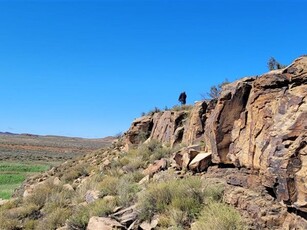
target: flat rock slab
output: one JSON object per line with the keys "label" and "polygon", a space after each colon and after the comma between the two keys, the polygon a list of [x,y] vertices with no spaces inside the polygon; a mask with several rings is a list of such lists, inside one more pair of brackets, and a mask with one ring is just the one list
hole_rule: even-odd
{"label": "flat rock slab", "polygon": [[194,171],[201,172],[207,169],[211,162],[211,157],[212,153],[208,152],[201,152],[190,162],[189,167],[189,169]]}
{"label": "flat rock slab", "polygon": [[115,220],[114,220],[110,218],[100,217],[94,217],[96,216],[90,218],[87,228],[85,229],[87,230],[104,230],[121,229],[125,229],[125,227]]}

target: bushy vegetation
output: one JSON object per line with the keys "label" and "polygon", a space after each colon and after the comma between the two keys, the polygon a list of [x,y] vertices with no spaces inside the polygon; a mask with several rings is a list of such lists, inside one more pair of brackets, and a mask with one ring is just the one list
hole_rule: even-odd
{"label": "bushy vegetation", "polygon": [[[153,183],[149,185],[145,192],[141,194],[139,199],[140,215],[140,220],[150,220],[156,213],[164,215],[164,225],[170,226],[175,224],[181,227],[188,226],[201,210],[203,205],[204,198],[202,188],[202,184],[200,179],[191,177],[187,179],[167,181],[157,183]],[[169,215],[169,219],[165,218]]]}
{"label": "bushy vegetation", "polygon": [[141,116],[151,116],[156,113],[167,111],[190,111],[193,107],[193,105],[174,105],[174,106],[170,108],[169,109],[166,105],[164,109],[160,109],[156,107],[148,112],[147,113],[143,112],[142,111]]}
{"label": "bushy vegetation", "polygon": [[100,199],[86,206],[77,206],[73,213],[71,217],[69,217],[68,222],[67,222],[70,229],[85,229],[91,216],[99,216],[101,217],[106,216],[111,213],[112,213],[112,211],[116,206],[116,201],[113,200],[109,201],[102,199]]}
{"label": "bushy vegetation", "polygon": [[139,196],[140,219],[149,221],[157,214],[159,214],[159,229],[165,229],[171,227],[174,229],[184,229],[192,227],[192,229],[214,229],[218,230],[235,229],[245,229],[245,225],[237,211],[226,204],[222,203],[222,198],[224,190],[223,186],[214,184],[204,183],[197,177],[189,177],[184,179],[175,179],[168,181],[157,182],[149,184],[148,188],[142,193]]}
{"label": "bushy vegetation", "polygon": [[268,61],[267,65],[269,70],[272,71],[270,70],[282,69],[286,67],[286,65],[281,64],[273,57],[271,57]]}
{"label": "bushy vegetation", "polygon": [[248,229],[246,225],[242,219],[239,213],[235,209],[224,203],[218,202],[210,202],[209,204],[205,206],[205,207],[199,216],[197,221],[192,225],[192,230],[201,230],[205,229],[216,230],[241,230]]}
{"label": "bushy vegetation", "polygon": [[224,86],[230,83],[226,78],[224,81],[217,85],[215,85],[211,86],[210,91],[208,93],[204,94],[201,95],[203,99],[207,99],[209,96],[209,99],[218,99],[222,90]]}
{"label": "bushy vegetation", "polygon": [[170,110],[175,111],[188,111],[192,110],[193,106],[194,105],[177,105],[173,106]]}

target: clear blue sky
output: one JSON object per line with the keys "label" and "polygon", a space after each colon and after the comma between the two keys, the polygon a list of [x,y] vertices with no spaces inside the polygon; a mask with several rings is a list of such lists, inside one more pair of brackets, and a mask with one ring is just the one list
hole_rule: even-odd
{"label": "clear blue sky", "polygon": [[34,1],[0,0],[0,131],[20,133],[49,134],[88,137],[101,137],[116,134],[127,129],[133,119],[155,107],[163,108],[178,104],[177,99],[181,91],[186,91],[188,104],[201,99],[201,95],[209,91],[210,86],[220,83],[226,78],[231,81],[242,77],[261,74],[267,71],[266,61],[273,55],[281,64],[289,64],[300,55],[307,53],[307,1],[290,0],[284,1],[263,0],[221,1],[166,0],[142,1],[117,0],[87,1],[54,1],[48,0]]}

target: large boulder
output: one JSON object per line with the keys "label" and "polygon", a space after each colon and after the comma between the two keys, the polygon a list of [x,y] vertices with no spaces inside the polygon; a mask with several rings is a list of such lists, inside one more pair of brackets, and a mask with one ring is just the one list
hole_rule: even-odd
{"label": "large boulder", "polygon": [[190,147],[186,147],[179,150],[172,155],[174,155],[173,158],[176,164],[176,167],[180,169],[188,169],[189,163],[199,154],[200,150],[199,146],[188,146]]}
{"label": "large boulder", "polygon": [[199,152],[196,156],[189,164],[188,168],[193,171],[197,172],[201,172],[206,170],[209,166],[211,163],[211,159],[212,153],[204,152]]}
{"label": "large boulder", "polygon": [[167,160],[165,158],[161,158],[163,159],[157,160],[152,164],[149,165],[143,172],[144,175],[149,175],[151,177],[156,173],[162,170],[168,169],[167,168]]}

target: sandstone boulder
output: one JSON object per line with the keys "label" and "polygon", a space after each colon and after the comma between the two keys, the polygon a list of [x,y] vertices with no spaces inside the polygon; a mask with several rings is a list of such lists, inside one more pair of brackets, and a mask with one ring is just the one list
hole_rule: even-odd
{"label": "sandstone boulder", "polygon": [[144,176],[145,175],[153,176],[156,173],[162,170],[168,169],[167,168],[167,160],[163,158],[159,160],[157,160],[152,164],[149,165],[143,172]]}
{"label": "sandstone boulder", "polygon": [[156,228],[158,224],[159,220],[158,216],[154,216],[150,222],[147,221],[140,224],[140,229],[145,230],[151,230]]}
{"label": "sandstone boulder", "polygon": [[208,168],[211,163],[211,159],[212,153],[204,152],[199,152],[195,157],[189,164],[188,168],[193,171],[200,172],[204,171]]}
{"label": "sandstone boulder", "polygon": [[125,229],[125,227],[115,220],[114,220],[110,218],[102,217],[97,217],[95,216],[90,218],[88,225],[86,229],[89,230],[100,230],[98,229],[104,230],[121,229]]}
{"label": "sandstone boulder", "polygon": [[181,149],[173,154],[173,159],[176,163],[176,167],[180,169],[187,169],[189,164],[200,151],[200,146],[198,145],[194,145],[192,146],[186,147]]}

